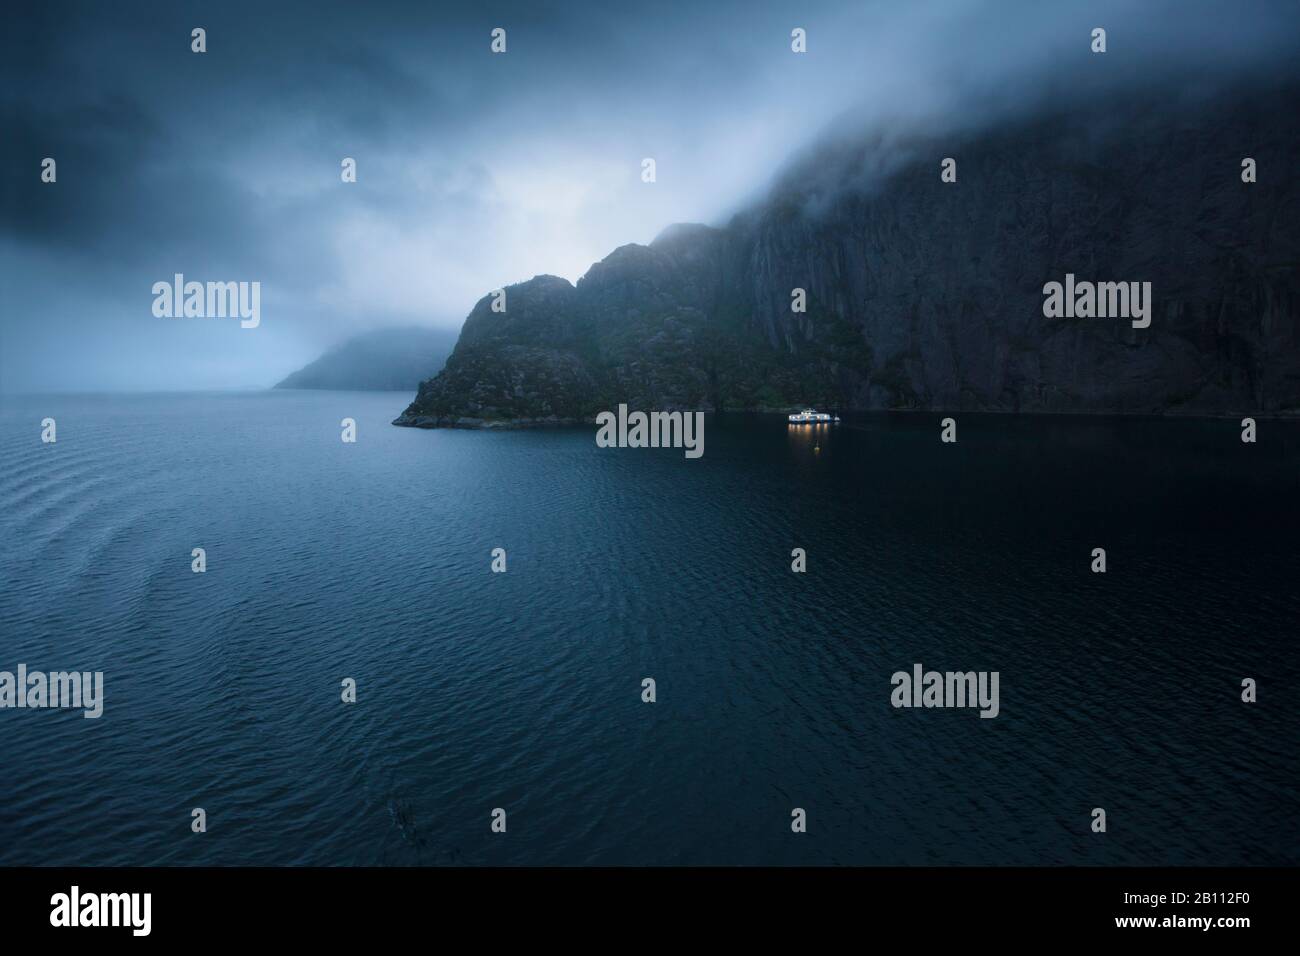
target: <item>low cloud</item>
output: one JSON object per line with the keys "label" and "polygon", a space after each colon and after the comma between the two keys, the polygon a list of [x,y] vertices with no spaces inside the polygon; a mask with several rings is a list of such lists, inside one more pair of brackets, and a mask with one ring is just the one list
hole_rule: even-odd
{"label": "low cloud", "polygon": [[[1177,79],[1183,88],[1269,69],[1295,53],[1296,13],[1275,4],[973,2],[898,4],[847,0],[803,8],[777,3],[666,4],[622,9],[598,3],[502,4],[488,12],[423,3],[228,3],[196,10],[162,2],[113,7],[47,2],[12,15],[0,53],[16,79],[3,93],[16,148],[5,151],[0,241],[5,263],[0,390],[265,387],[348,335],[387,325],[458,326],[475,301],[494,288],[547,272],[577,280],[590,264],[625,242],[647,242],[672,221],[719,222],[763,194],[785,160],[823,137],[926,122],[970,129],[1060,97],[1083,71],[1105,72],[1105,86]],[[261,281],[263,321],[256,331],[152,317],[150,286],[178,271],[196,279]],[[1106,26],[1110,45],[1103,63],[1088,53],[1089,30]],[[40,184],[39,164],[46,155],[58,160],[58,183]],[[507,28],[508,53],[489,53],[489,30]],[[345,156],[357,159],[358,183],[342,184],[339,163]],[[207,29],[208,53],[189,52],[193,26]],[[790,52],[792,28],[807,29],[808,54]],[[657,162],[656,184],[639,180],[644,156]]]}

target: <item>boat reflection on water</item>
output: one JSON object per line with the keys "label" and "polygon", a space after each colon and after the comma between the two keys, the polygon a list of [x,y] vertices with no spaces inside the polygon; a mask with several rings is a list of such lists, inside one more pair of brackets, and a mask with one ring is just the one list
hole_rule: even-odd
{"label": "boat reflection on water", "polygon": [[800,412],[788,415],[788,432],[795,446],[806,448],[810,446],[813,454],[820,454],[822,437],[828,435],[831,426],[840,423],[840,418],[836,415],[816,411],[812,409],[805,409]]}

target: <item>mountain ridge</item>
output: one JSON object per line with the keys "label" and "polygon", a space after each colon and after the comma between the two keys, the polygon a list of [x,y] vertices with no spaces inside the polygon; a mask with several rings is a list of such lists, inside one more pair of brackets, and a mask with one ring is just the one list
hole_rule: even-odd
{"label": "mountain ridge", "polygon": [[[839,408],[1069,413],[1294,415],[1300,412],[1300,191],[1287,174],[1300,141],[1300,96],[1287,85],[1241,99],[1226,97],[1169,107],[1159,101],[1101,102],[952,136],[909,139],[901,161],[870,135],[832,143],[779,175],[766,199],[719,226],[675,223],[646,245],[624,244],[596,263],[576,282],[541,276],[506,289],[507,313],[492,313],[487,296],[474,307],[444,371],[422,384],[396,425],[475,427],[585,421],[618,404],[655,409],[772,409],[807,403]],[[1151,328],[1135,329],[1124,319],[1046,319],[1042,309],[1044,284],[1068,274],[1095,281],[1151,281],[1155,300]],[[1259,182],[1243,183],[1240,164],[1247,155],[1258,161]],[[941,182],[940,159],[957,158],[958,182]],[[806,290],[807,312],[790,310],[794,288]]]}
{"label": "mountain ridge", "polygon": [[457,339],[455,331],[414,326],[382,328],[354,336],[330,348],[315,360],[282,379],[272,388],[281,389],[403,390],[417,387],[421,381],[441,370]]}

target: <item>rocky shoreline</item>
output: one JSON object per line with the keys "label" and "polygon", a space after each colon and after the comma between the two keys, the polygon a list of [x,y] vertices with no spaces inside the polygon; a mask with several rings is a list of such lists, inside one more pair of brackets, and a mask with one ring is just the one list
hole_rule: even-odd
{"label": "rocky shoreline", "polygon": [[[1096,411],[1064,412],[1034,410],[980,409],[889,408],[863,410],[867,413],[883,413],[907,415],[954,416],[961,414],[1070,417],[1089,418],[1159,418],[1210,421],[1235,421],[1248,417],[1259,420],[1292,422],[1300,419],[1300,411],[1284,410],[1273,412],[1193,412],[1177,409],[1148,412],[1121,411],[1113,412]],[[403,414],[390,423],[395,426],[429,429],[445,428],[471,430],[509,430],[597,424],[595,418],[563,418],[554,416],[542,418],[494,419],[411,416]],[[794,406],[781,409],[748,409],[731,413],[745,415],[785,415],[800,410]]]}
{"label": "rocky shoreline", "polygon": [[435,416],[403,414],[390,423],[395,426],[431,429],[436,428],[450,428],[487,430],[494,429],[516,429],[585,424],[594,424],[595,419],[566,418],[551,416],[539,418],[487,419],[464,416]]}
{"label": "rocky shoreline", "polygon": [[[554,426],[597,425],[596,413],[584,416],[562,416],[482,417],[467,415],[436,415],[410,414],[409,409],[390,423],[395,426],[431,429],[438,428],[455,428],[476,430],[540,428]],[[800,411],[805,406],[797,405],[765,406],[733,411],[738,414],[786,415]],[[709,415],[718,411],[707,403],[698,408],[668,408],[659,410],[685,412],[702,411]]]}

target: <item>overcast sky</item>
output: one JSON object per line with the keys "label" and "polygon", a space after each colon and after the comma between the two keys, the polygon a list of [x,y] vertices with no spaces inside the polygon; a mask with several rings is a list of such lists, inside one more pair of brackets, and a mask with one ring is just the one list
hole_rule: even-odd
{"label": "overcast sky", "polygon": [[[45,0],[8,12],[0,46],[4,127],[0,233],[0,391],[265,387],[351,334],[385,326],[419,324],[458,328],[475,301],[493,288],[549,272],[574,280],[620,244],[648,241],[673,221],[721,222],[760,193],[785,160],[831,127],[925,114],[983,123],[1077,71],[1112,71],[1116,78],[1163,74],[1194,80],[1295,54],[1295,3],[1059,2],[1055,0],[786,2],[434,2],[64,2]],[[188,279],[261,281],[261,325],[242,330],[237,321],[156,318],[151,287],[179,272]],[[1097,25],[1108,29],[1107,58],[1089,58],[1089,31]],[[808,54],[791,53],[790,30],[806,28]],[[357,159],[358,183],[340,182],[342,157]],[[490,53],[492,28],[507,30],[507,53]],[[193,27],[207,29],[207,53],[190,52]],[[57,160],[57,183],[40,182],[41,160]],[[642,158],[657,162],[657,183],[641,182]]]}

